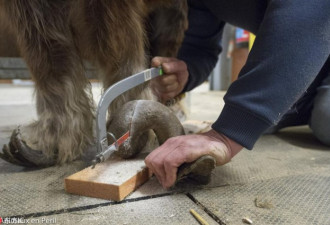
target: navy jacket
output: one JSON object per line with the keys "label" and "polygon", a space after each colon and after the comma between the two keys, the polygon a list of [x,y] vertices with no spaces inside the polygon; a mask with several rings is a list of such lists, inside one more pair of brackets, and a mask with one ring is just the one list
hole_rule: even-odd
{"label": "navy jacket", "polygon": [[330,1],[326,0],[205,0],[188,0],[189,6],[189,27],[178,57],[187,63],[189,72],[189,79],[184,91],[188,91],[205,81],[216,63],[221,49],[220,42],[223,28],[226,22],[238,26],[255,33],[257,37],[246,64],[240,72],[238,80],[231,85],[224,98],[225,105],[219,117],[212,126],[213,129],[224,134],[250,150],[256,141],[265,130],[283,120],[291,120],[293,125],[306,124],[309,118],[313,100],[316,93],[317,87],[325,76],[329,76],[330,66],[329,56],[330,52]]}

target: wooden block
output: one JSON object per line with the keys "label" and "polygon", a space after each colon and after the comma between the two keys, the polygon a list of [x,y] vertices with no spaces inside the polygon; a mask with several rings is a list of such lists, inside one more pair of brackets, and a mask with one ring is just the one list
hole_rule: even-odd
{"label": "wooden block", "polygon": [[117,201],[121,201],[138,187],[144,183],[153,175],[145,165],[144,161],[144,157],[138,157],[140,158],[126,160],[117,158],[111,159],[105,162],[95,165],[97,166],[93,169],[89,167],[70,176],[65,179],[65,190],[69,193],[86,196],[99,198]]}

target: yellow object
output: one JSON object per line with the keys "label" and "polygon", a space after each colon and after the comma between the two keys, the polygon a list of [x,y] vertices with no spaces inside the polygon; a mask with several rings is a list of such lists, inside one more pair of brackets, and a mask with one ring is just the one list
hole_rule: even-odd
{"label": "yellow object", "polygon": [[190,209],[190,213],[196,218],[201,225],[208,225],[210,224],[206,222],[194,209]]}
{"label": "yellow object", "polygon": [[255,39],[256,37],[254,34],[250,33],[249,38],[249,49],[250,51],[252,47]]}

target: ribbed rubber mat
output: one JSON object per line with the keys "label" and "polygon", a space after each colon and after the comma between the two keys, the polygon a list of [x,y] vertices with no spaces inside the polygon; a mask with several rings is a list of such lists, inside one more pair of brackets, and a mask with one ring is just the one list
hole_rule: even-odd
{"label": "ribbed rubber mat", "polygon": [[[213,173],[211,184],[206,187],[211,188],[226,185],[230,185],[225,189],[229,191],[231,189],[244,184],[249,185],[264,181],[272,180],[275,185],[278,178],[280,180],[289,177],[299,177],[307,174],[328,175],[330,166],[330,152],[318,147],[315,143],[301,141],[307,146],[292,145],[289,140],[284,140],[275,136],[264,136],[258,142],[253,151],[244,150],[227,165],[217,168]],[[56,210],[64,210],[70,208],[101,204],[108,201],[103,200],[67,194],[64,190],[63,178],[80,170],[84,167],[82,163],[76,162],[70,165],[65,165],[61,167],[53,167],[40,170],[31,171],[25,170],[21,167],[14,166],[0,160],[0,217],[10,216],[53,211]],[[134,198],[144,196],[151,196],[161,194],[168,192],[159,185],[154,177],[130,196],[128,198]],[[191,186],[189,183],[183,189],[180,187],[169,191],[190,191],[198,188],[200,189],[205,187]],[[242,192],[249,197],[249,192]],[[283,184],[279,182],[278,187]],[[326,184],[330,187],[329,183]]]}
{"label": "ribbed rubber mat", "polygon": [[215,188],[208,190],[193,191],[192,195],[202,204],[221,219],[226,224],[244,224],[241,219],[247,218],[253,221],[253,224],[288,224],[292,225],[303,224],[309,225],[314,224],[323,225],[330,224],[330,170],[325,170],[323,175],[316,174],[296,175],[254,182],[242,185],[237,185]]}
{"label": "ribbed rubber mat", "polygon": [[92,224],[99,225],[109,224],[118,225],[187,225],[199,225],[197,221],[189,212],[190,209],[194,209],[201,217],[211,225],[215,225],[218,224],[185,195],[181,194],[180,194],[156,198],[113,205],[87,210],[61,214],[57,215],[52,215],[45,217],[39,217],[42,219],[56,219],[56,224],[71,224],[88,225]]}
{"label": "ribbed rubber mat", "polygon": [[[18,215],[41,212],[55,210],[59,210],[64,208],[82,206],[90,204],[94,204],[107,201],[103,200],[72,195],[67,194],[64,190],[64,178],[82,169],[84,164],[77,162],[70,165],[65,165],[61,167],[53,167],[40,170],[30,171],[24,171],[17,173],[0,173],[0,197],[1,201],[0,206],[0,215],[1,217]],[[2,161],[1,164],[6,165]]]}
{"label": "ribbed rubber mat", "polygon": [[245,149],[232,159],[232,161],[225,165],[220,167],[217,167],[213,173],[212,179],[209,187],[214,187],[229,184],[242,184],[262,180],[278,178],[285,176],[303,174],[310,172],[317,172],[325,168],[330,168],[330,147],[328,151],[324,149],[320,150],[297,146],[282,140],[274,135],[262,137],[257,143],[254,149],[251,151]]}

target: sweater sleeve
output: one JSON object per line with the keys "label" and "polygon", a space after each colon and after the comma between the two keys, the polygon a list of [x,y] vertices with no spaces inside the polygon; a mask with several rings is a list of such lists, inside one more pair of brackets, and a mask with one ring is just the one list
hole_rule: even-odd
{"label": "sweater sleeve", "polygon": [[246,64],[240,72],[239,79],[232,84],[225,95],[225,106],[216,122],[212,125],[213,129],[224,134],[250,150],[262,133],[270,126],[278,123],[281,118],[308,89],[310,85],[317,76],[329,56],[330,50],[330,5],[327,1],[319,0],[294,0],[292,1],[271,1],[258,31],[255,42]]}
{"label": "sweater sleeve", "polygon": [[185,34],[185,38],[179,51],[178,58],[186,62],[188,68],[189,74],[188,82],[184,88],[183,92],[189,91],[200,84],[207,79],[212,70],[215,66],[218,60],[218,56],[221,51],[221,47],[220,43],[222,35],[223,28],[225,24],[216,17],[204,6],[203,1],[197,0],[188,0],[189,8],[189,13],[188,17],[189,21],[189,27]]}

